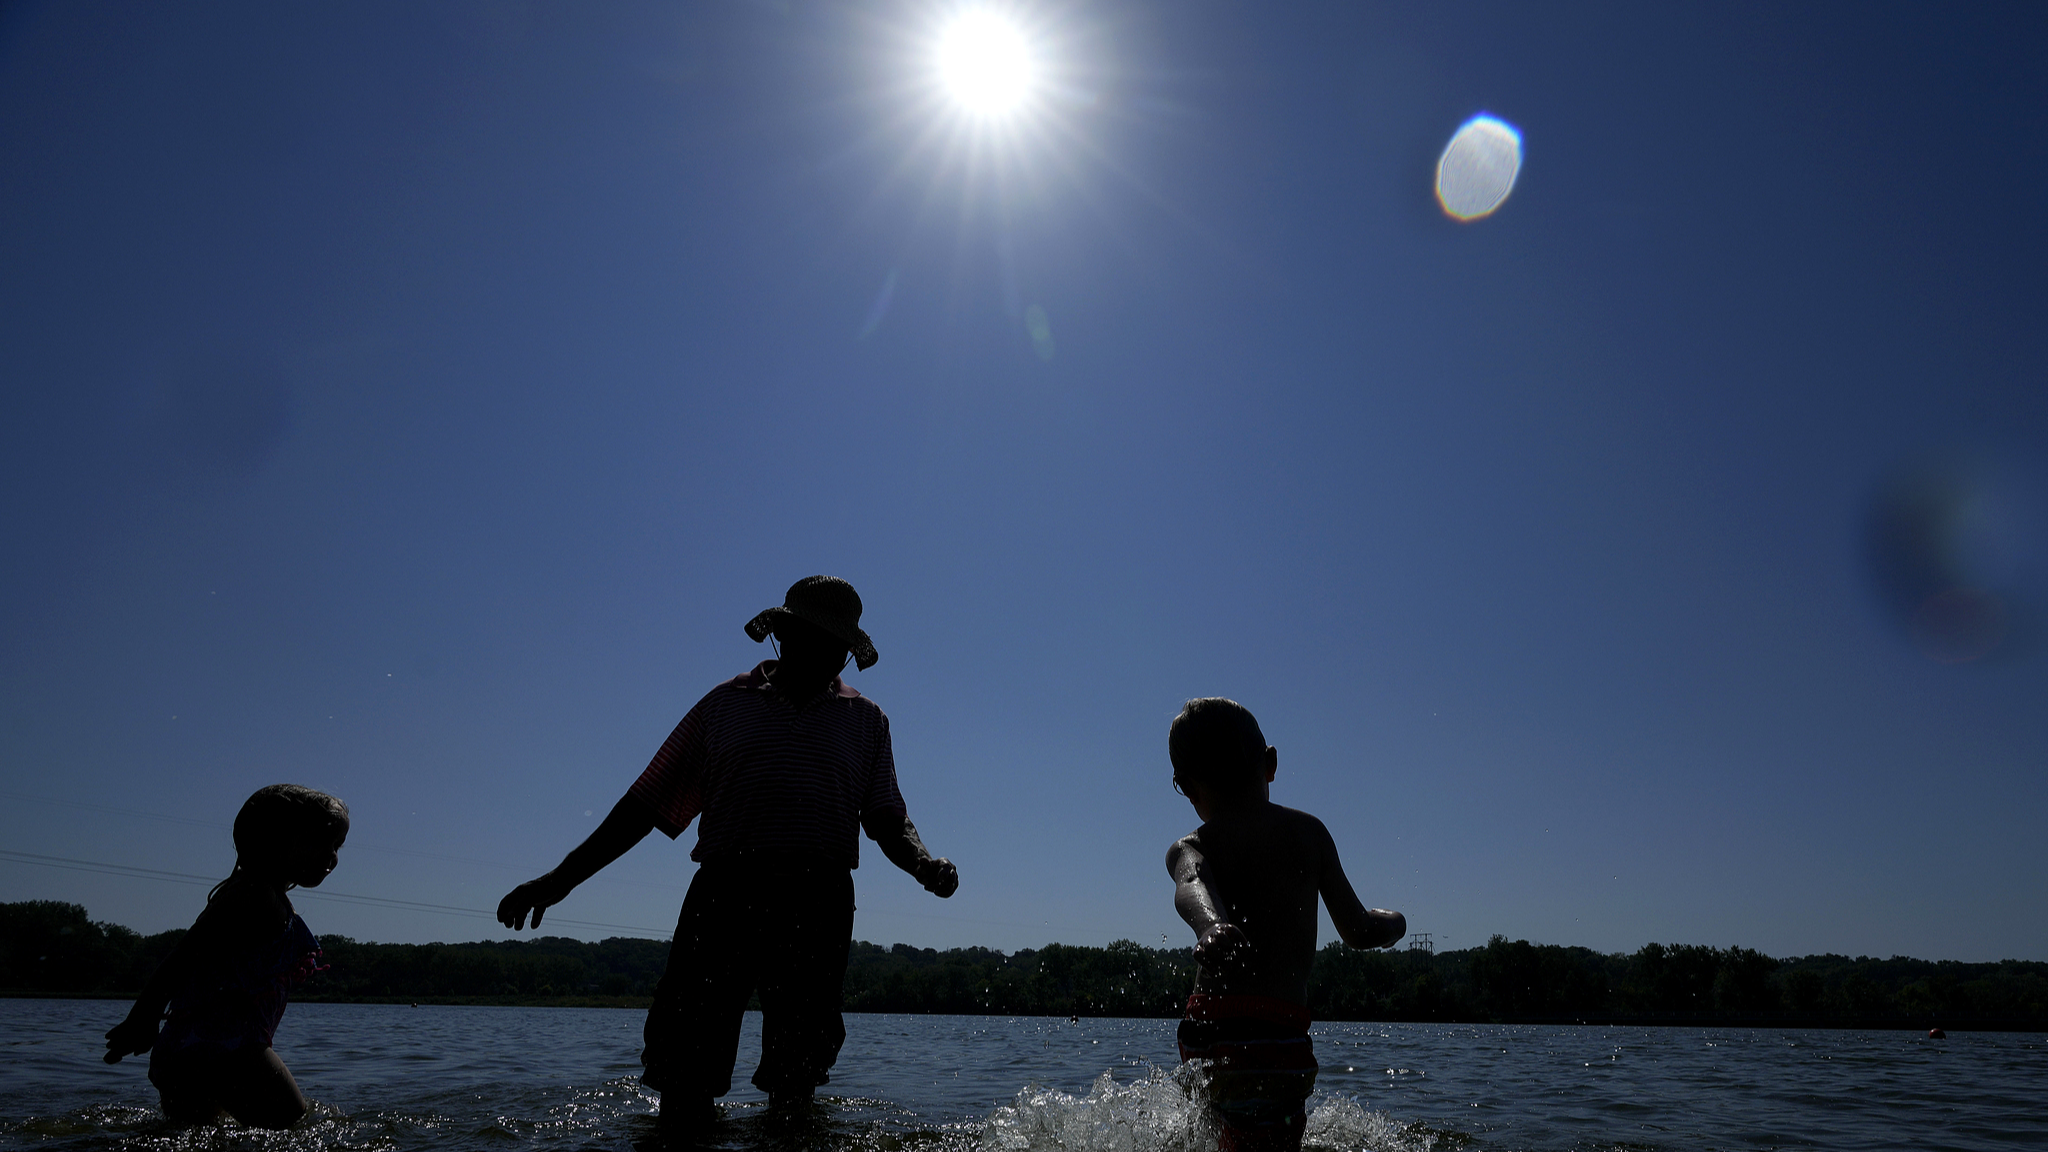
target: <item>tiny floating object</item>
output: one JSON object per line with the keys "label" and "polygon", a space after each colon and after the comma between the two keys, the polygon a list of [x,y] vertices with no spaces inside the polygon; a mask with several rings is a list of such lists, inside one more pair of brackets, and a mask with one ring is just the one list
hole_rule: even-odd
{"label": "tiny floating object", "polygon": [[1946,1034],[1944,1030],[1938,1027],[1930,1028],[1927,1035],[1929,1039],[1947,1039]]}

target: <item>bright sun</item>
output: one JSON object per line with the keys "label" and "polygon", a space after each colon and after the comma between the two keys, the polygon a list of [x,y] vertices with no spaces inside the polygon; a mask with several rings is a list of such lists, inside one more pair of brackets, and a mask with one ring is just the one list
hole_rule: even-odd
{"label": "bright sun", "polygon": [[939,39],[938,62],[941,80],[949,94],[971,113],[992,118],[1014,111],[1029,94],[1034,80],[1029,46],[1018,28],[993,12],[979,10],[960,15]]}

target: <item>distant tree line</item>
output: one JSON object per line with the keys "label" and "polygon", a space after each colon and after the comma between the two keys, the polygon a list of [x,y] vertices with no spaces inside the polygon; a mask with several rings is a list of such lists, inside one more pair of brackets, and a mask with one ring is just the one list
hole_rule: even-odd
{"label": "distant tree line", "polygon": [[0,991],[9,994],[135,995],[184,930],[145,937],[126,927],[90,920],[83,906],[55,901],[0,903]]}
{"label": "distant tree line", "polygon": [[[1364,952],[1331,945],[1318,953],[1311,976],[1310,1009],[1323,1020],[1711,1023],[1752,1025],[2048,1029],[2048,962],[1971,963],[1822,955],[1779,960],[1745,948],[1650,944],[1628,955],[1494,938],[1482,947],[1453,951]],[[1122,940],[1105,947],[1054,945],[1007,954],[984,948],[938,950],[855,942],[844,987],[848,1011],[1004,1015],[1177,1016],[1195,971],[1189,949],[1153,949]],[[321,939],[328,966],[297,995],[300,1000],[617,1005],[645,1005],[665,964],[668,942],[624,937],[589,943],[559,937],[449,944],[376,944],[330,935]],[[37,901],[0,905],[0,995],[132,995],[183,931],[143,936],[123,927],[92,921],[78,904]]]}
{"label": "distant tree line", "polygon": [[1495,936],[1483,947],[1433,954],[1415,951],[1363,952],[1332,945],[1319,952],[1311,977],[1310,1008],[1319,1019],[1675,1023],[1706,1022],[1771,1026],[1962,1027],[2038,1030],[2048,1027],[2048,963],[2011,960],[1989,963],[1814,955],[1779,960],[1742,947],[1649,944],[1631,954],[1604,954],[1583,948],[1533,944]]}

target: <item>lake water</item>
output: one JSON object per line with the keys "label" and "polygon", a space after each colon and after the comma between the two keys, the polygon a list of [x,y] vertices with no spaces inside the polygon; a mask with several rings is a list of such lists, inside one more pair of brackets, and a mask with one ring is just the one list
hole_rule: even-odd
{"label": "lake water", "polygon": [[[2048,1035],[1962,1033],[1940,1042],[1909,1032],[1600,1027],[1325,1024],[1314,1033],[1322,1070],[1306,1143],[1334,1150],[1533,1149],[2048,1149]],[[279,1033],[278,1047],[317,1109],[291,1133],[258,1133],[227,1125],[179,1130],[163,1123],[141,1059],[105,1066],[100,1036],[127,1008],[113,1001],[0,1000],[0,1149],[297,1152],[647,1148],[657,1098],[637,1085],[640,1012],[612,1010],[294,1004]],[[734,1152],[1193,1152],[1215,1147],[1188,1095],[1192,1073],[1176,1066],[1172,1020],[847,1015],[848,1042],[811,1122],[770,1117],[745,1079],[758,1053],[758,1015],[749,1014],[738,1083],[715,1143]]]}

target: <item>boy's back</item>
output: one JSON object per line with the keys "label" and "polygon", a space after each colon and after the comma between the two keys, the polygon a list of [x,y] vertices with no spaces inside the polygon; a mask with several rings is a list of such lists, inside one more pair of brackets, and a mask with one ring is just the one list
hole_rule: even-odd
{"label": "boy's back", "polygon": [[1318,928],[1317,901],[1323,899],[1347,940],[1370,932],[1370,919],[1343,873],[1331,836],[1320,820],[1306,812],[1268,802],[1228,806],[1171,847],[1167,863],[1178,884],[1205,884],[1223,923],[1234,925],[1244,940],[1236,947],[1211,948],[1216,962],[1199,967],[1195,991],[1206,994],[1234,993],[1269,996],[1305,1005]]}
{"label": "boy's back", "polygon": [[1211,698],[1188,701],[1168,737],[1176,788],[1191,801],[1203,824],[1169,848],[1166,864],[1176,883],[1175,908],[1196,933],[1197,982],[1177,1035],[1183,1059],[1209,1062],[1208,1105],[1219,1120],[1222,1152],[1286,1152],[1299,1148],[1317,1068],[1308,1034],[1307,989],[1318,935],[1317,901],[1321,898],[1345,944],[1361,948],[1391,945],[1406,932],[1401,914],[1363,908],[1344,873],[1331,834],[1314,815],[1271,803],[1269,789],[1277,771],[1277,751],[1266,743],[1251,713],[1233,701]]}

